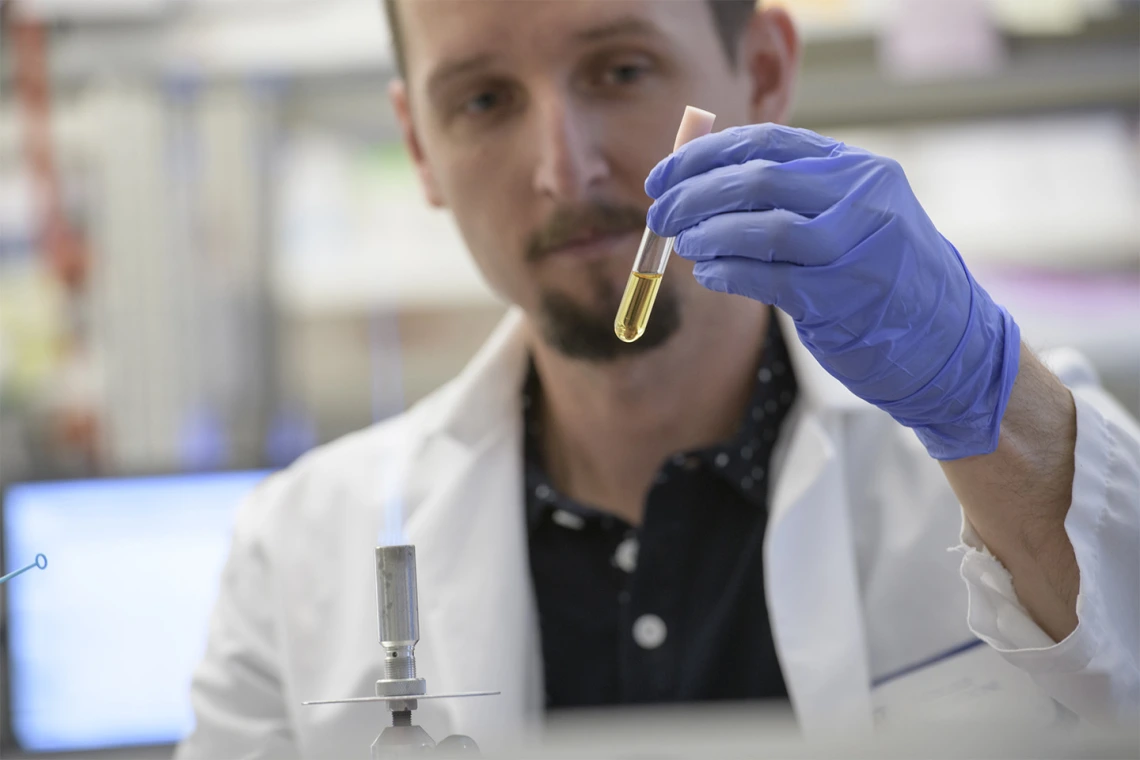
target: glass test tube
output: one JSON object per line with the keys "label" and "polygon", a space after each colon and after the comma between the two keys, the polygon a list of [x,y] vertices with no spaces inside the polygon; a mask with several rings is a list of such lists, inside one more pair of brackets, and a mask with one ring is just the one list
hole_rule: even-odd
{"label": "glass test tube", "polygon": [[[669,259],[673,252],[674,238],[662,238],[646,228],[615,319],[614,327],[616,336],[624,342],[633,342],[643,335]],[[715,116],[709,112],[689,106],[685,111],[676,138],[674,151],[686,143],[711,131]]]}
{"label": "glass test tube", "polygon": [[666,267],[673,250],[674,238],[662,238],[646,227],[615,321],[615,335],[624,342],[634,342],[644,333]]}

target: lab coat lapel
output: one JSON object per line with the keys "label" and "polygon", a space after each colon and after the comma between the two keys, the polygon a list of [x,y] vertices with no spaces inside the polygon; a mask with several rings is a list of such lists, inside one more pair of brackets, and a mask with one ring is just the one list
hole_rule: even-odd
{"label": "lab coat lapel", "polygon": [[870,677],[847,494],[840,450],[826,424],[829,409],[849,403],[800,344],[793,329],[785,321],[784,332],[799,385],[799,399],[786,424],[784,438],[774,458],[771,512],[765,544],[765,580],[769,614],[780,662],[795,713],[804,732],[810,736],[840,732],[865,732],[871,729]]}
{"label": "lab coat lapel", "polygon": [[431,707],[443,709],[449,731],[472,734],[487,749],[524,734],[542,707],[541,664],[536,615],[528,564],[522,488],[521,401],[519,390],[525,368],[526,356],[516,316],[509,317],[468,371],[457,380],[437,431],[428,435],[413,467],[412,479],[431,481],[430,498],[418,506],[407,524],[408,538],[417,548],[422,639],[417,651],[420,674],[428,680],[429,693],[498,690],[501,696],[447,700]]}

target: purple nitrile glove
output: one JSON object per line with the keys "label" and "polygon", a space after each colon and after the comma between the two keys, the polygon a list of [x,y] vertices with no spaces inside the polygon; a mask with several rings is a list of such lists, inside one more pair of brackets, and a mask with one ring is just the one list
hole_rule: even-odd
{"label": "purple nitrile glove", "polygon": [[1019,366],[1020,336],[1016,322],[974,280],[956,249],[940,234],[917,201],[898,163],[807,131],[767,124],[734,128],[696,139],[660,162],[646,179],[646,192],[656,200],[648,215],[648,227],[661,236],[676,236],[676,253],[695,262],[694,277],[706,287],[775,305],[790,315],[804,344],[825,369],[859,397],[883,409],[916,432],[933,458],[947,460],[989,453],[997,448],[1001,422]]}

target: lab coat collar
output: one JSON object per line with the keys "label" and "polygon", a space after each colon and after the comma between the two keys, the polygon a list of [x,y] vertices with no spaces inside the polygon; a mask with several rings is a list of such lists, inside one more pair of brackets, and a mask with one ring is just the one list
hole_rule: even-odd
{"label": "lab coat collar", "polygon": [[870,732],[871,726],[870,670],[856,560],[841,441],[843,416],[868,406],[820,366],[799,339],[792,319],[776,310],[798,383],[798,400],[785,421],[772,459],[768,525],[764,548],[766,594],[774,639],[795,714],[804,733],[813,736]]}
{"label": "lab coat collar", "polygon": [[778,462],[774,453],[770,516],[764,543],[764,577],[770,624],[789,695],[801,728],[809,737],[868,732],[871,726],[870,671],[849,504],[840,450],[826,420],[805,405],[795,409],[785,424],[784,449]]}
{"label": "lab coat collar", "polygon": [[523,312],[513,307],[501,321],[481,348],[458,376],[445,386],[441,394],[430,407],[430,416],[421,422],[428,438],[442,434],[465,446],[477,446],[480,440],[508,419],[518,417],[514,412],[520,409],[521,392],[528,360]]}

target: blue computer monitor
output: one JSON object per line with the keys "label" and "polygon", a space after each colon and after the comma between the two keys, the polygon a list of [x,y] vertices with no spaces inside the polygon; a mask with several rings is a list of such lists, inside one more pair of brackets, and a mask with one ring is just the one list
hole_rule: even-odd
{"label": "blue computer monitor", "polygon": [[61,751],[175,742],[192,728],[189,688],[193,668],[204,652],[209,616],[228,549],[236,507],[268,472],[241,472],[17,484],[7,490],[3,507],[5,572],[30,564],[38,552],[48,556],[48,569],[29,571],[5,584],[7,603],[9,699],[10,724],[18,745],[29,751]]}

